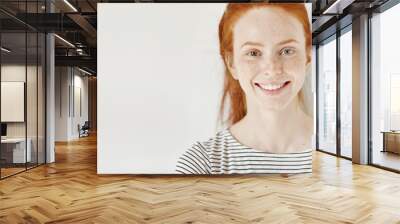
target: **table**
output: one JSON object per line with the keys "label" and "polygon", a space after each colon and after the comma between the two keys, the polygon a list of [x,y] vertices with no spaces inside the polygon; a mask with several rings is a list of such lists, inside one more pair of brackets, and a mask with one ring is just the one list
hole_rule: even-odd
{"label": "table", "polygon": [[[31,148],[32,142],[30,138],[24,139],[26,138],[8,138],[4,139],[1,139],[1,150],[2,150],[1,154],[2,158],[6,160],[6,162],[13,163],[22,163],[31,162]],[[26,154],[25,151],[25,139],[27,141]]]}
{"label": "table", "polygon": [[382,152],[390,152],[398,154],[400,154],[400,131],[384,131],[380,132],[383,133],[383,148]]}

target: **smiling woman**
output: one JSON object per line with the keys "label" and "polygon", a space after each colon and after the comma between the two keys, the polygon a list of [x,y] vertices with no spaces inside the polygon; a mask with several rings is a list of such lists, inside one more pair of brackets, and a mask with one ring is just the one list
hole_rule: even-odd
{"label": "smiling woman", "polygon": [[304,99],[304,85],[311,61],[311,34],[309,18],[305,4],[278,4],[258,3],[236,4],[228,4],[219,25],[220,54],[225,65],[225,78],[223,94],[221,104],[221,120],[224,113],[228,111],[228,117],[226,121],[228,128],[217,133],[216,136],[204,142],[197,142],[179,158],[176,168],[177,172],[187,174],[223,174],[246,173],[306,173],[312,171],[312,155],[311,140],[313,132],[313,119],[307,112],[309,106]]}

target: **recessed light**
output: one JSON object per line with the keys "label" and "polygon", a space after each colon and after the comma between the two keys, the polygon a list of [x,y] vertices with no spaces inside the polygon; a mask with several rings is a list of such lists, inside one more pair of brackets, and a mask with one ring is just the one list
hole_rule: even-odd
{"label": "recessed light", "polygon": [[60,36],[56,34],[53,35],[68,45],[74,48],[75,48],[75,45],[74,45],[70,42]]}
{"label": "recessed light", "polygon": [[64,1],[73,11],[78,12],[78,10],[69,2],[67,1],[69,0],[64,0]]}
{"label": "recessed light", "polygon": [[78,67],[78,71],[79,70],[84,73],[91,76],[93,75],[87,71],[82,69]]}
{"label": "recessed light", "polygon": [[10,53],[12,51],[4,47],[1,47],[1,51],[3,51],[7,53]]}

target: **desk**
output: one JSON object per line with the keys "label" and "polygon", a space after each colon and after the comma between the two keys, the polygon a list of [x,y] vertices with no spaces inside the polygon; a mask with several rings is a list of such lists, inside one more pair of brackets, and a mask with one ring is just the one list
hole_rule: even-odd
{"label": "desk", "polygon": [[26,155],[25,152],[25,138],[7,138],[5,139],[1,139],[2,149],[1,156],[9,163],[20,163],[31,162],[31,146],[32,142],[30,138],[26,138],[28,143],[26,149]]}
{"label": "desk", "polygon": [[383,151],[381,152],[390,152],[398,154],[400,154],[400,131],[384,131],[380,132],[383,133]]}

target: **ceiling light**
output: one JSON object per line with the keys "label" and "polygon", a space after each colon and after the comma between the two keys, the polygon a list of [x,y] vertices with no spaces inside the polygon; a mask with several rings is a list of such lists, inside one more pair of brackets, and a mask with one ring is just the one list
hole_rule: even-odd
{"label": "ceiling light", "polygon": [[322,14],[324,14],[331,13],[332,9],[334,9],[340,1],[341,0],[337,0],[325,10],[324,11]]}
{"label": "ceiling light", "polygon": [[322,14],[342,14],[344,9],[354,2],[356,0],[337,0],[327,8]]}
{"label": "ceiling light", "polygon": [[78,10],[69,2],[67,1],[69,0],[64,0],[64,1],[74,12],[78,12]]}
{"label": "ceiling light", "polygon": [[56,34],[53,35],[68,45],[74,48],[75,48],[75,45],[74,45],[65,39],[60,36]]}
{"label": "ceiling light", "polygon": [[89,75],[92,76],[92,74],[87,71],[82,69],[78,67],[78,71],[79,70],[84,73]]}
{"label": "ceiling light", "polygon": [[7,53],[10,53],[12,51],[4,47],[1,47],[1,51],[3,51]]}

